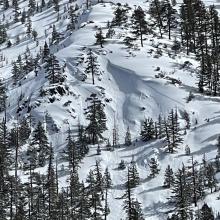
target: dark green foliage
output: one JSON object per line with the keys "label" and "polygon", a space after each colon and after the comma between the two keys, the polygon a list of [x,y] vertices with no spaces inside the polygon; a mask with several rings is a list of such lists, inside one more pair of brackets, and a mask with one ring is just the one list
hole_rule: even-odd
{"label": "dark green foliage", "polygon": [[104,110],[104,104],[98,98],[96,94],[93,94],[88,98],[85,100],[90,103],[89,104],[87,108],[88,109],[85,109],[86,118],[89,122],[89,123],[86,129],[86,134],[87,132],[90,143],[94,144],[98,143],[99,140],[103,139],[102,133],[106,130],[107,130],[106,123],[106,116]]}
{"label": "dark green foliage", "polygon": [[0,44],[2,44],[6,42],[8,37],[7,38],[7,33],[5,25],[0,25]]}
{"label": "dark green foliage", "polygon": [[96,76],[100,75],[99,66],[97,59],[97,57],[91,49],[89,49],[87,56],[87,60],[85,62],[87,66],[86,65],[85,73],[87,74],[91,74],[92,78],[93,86],[95,83],[95,76]]}
{"label": "dark green foliage", "polygon": [[149,164],[148,164],[150,168],[151,174],[150,172],[150,177],[154,178],[159,172],[160,171],[158,162],[157,161],[155,158],[151,158]]}
{"label": "dark green foliage", "polygon": [[59,64],[59,62],[55,56],[54,55],[50,55],[46,61],[46,65],[45,68],[47,73],[47,77],[51,85],[52,84],[60,83],[64,82],[65,78],[61,70],[61,68]]}
{"label": "dark green foliage", "polygon": [[31,161],[36,160],[36,155],[37,157],[37,164],[40,166],[44,166],[47,161],[49,161],[51,152],[50,146],[48,142],[48,139],[46,135],[46,131],[45,131],[42,123],[40,122],[38,122],[37,126],[33,132],[33,138],[32,138],[30,147],[27,152],[27,153],[29,156]]}
{"label": "dark green foliage", "polygon": [[136,186],[140,184],[140,179],[136,164],[134,161],[131,161],[131,162],[128,169],[129,181],[129,185],[131,188],[135,188]]}
{"label": "dark green foliage", "polygon": [[35,12],[36,8],[36,1],[34,0],[29,0],[29,5],[28,3],[29,10],[29,14],[31,14],[31,15]]}
{"label": "dark green foliage", "polygon": [[132,144],[131,139],[131,135],[129,127],[127,127],[127,130],[125,136],[125,146],[130,146]]}
{"label": "dark green foliage", "polygon": [[124,160],[121,160],[121,161],[118,166],[119,171],[120,170],[124,170],[126,167]]}
{"label": "dark green foliage", "polygon": [[155,138],[155,130],[154,123],[153,119],[148,118],[147,120],[146,118],[142,125],[141,133],[142,139],[143,141],[147,141],[151,140]]}
{"label": "dark green foliage", "polygon": [[220,159],[220,136],[218,136],[217,143],[217,157],[219,157]]}
{"label": "dark green foliage", "polygon": [[90,214],[91,219],[101,219],[102,214],[103,210],[102,203],[101,205],[101,200],[102,188],[100,193],[100,186],[101,182],[100,182],[96,179],[97,177],[97,170],[95,175],[94,171],[90,170],[89,174],[86,181],[88,185],[87,187],[88,193],[87,199],[89,202],[91,209],[91,216]]}
{"label": "dark green foliage", "polygon": [[79,163],[82,158],[81,154],[80,149],[76,144],[72,136],[73,136],[70,130],[69,129],[67,140],[67,145],[64,150],[63,155],[64,153],[64,159],[66,159],[67,160],[69,164],[69,168],[72,172],[79,167]]}
{"label": "dark green foliage", "polygon": [[126,186],[126,191],[123,197],[124,199],[123,209],[125,210],[127,217],[126,215],[126,219],[131,220],[135,219],[136,220],[144,220],[143,214],[140,205],[140,203],[132,197],[132,188],[133,182],[134,181],[130,180],[130,171],[128,170]]}
{"label": "dark green foliage", "polygon": [[191,207],[190,209],[191,203],[191,187],[188,181],[187,180],[187,176],[185,167],[183,165],[182,169],[178,169],[178,170],[175,175],[174,181],[172,185],[172,194],[173,194],[171,198],[175,205],[175,210],[178,217],[182,220],[186,220],[190,219],[191,213]]}
{"label": "dark green foliage", "polygon": [[206,185],[210,190],[212,194],[213,190],[215,190],[216,192],[217,181],[215,177],[215,170],[212,164],[210,163],[209,163],[206,168],[205,176],[206,180]]}
{"label": "dark green foliage", "polygon": [[6,101],[7,97],[6,92],[6,88],[3,82],[0,80],[0,112],[4,111],[6,108]]}
{"label": "dark green foliage", "polygon": [[131,18],[132,22],[132,26],[133,28],[132,32],[136,38],[140,37],[141,45],[143,48],[143,35],[149,33],[149,28],[147,23],[145,19],[146,14],[145,13],[143,9],[139,6],[139,7],[135,9],[133,13]]}
{"label": "dark green foliage", "polygon": [[29,138],[31,133],[31,129],[28,121],[25,117],[21,122],[20,124],[19,131],[19,137],[21,145],[23,145]]}
{"label": "dark green foliage", "polygon": [[172,185],[174,181],[174,174],[172,169],[169,164],[165,171],[164,180],[164,182],[163,186],[167,188],[170,188]]}
{"label": "dark green foliage", "polygon": [[44,49],[43,47],[42,57],[43,61],[45,61],[49,58],[50,54],[50,50],[48,45],[46,41],[45,40]]}
{"label": "dark green foliage", "polygon": [[204,204],[200,210],[198,210],[196,218],[196,220],[205,220],[209,219],[210,220],[214,220],[215,218],[212,210],[205,202]]}
{"label": "dark green foliage", "polygon": [[179,123],[178,118],[177,109],[176,111],[172,110],[171,110],[170,114],[169,114],[167,122],[165,122],[166,135],[166,139],[168,150],[168,152],[173,153],[174,153],[175,149],[177,149],[180,143],[182,143],[182,139],[183,140],[181,136]]}
{"label": "dark green foliage", "polygon": [[98,46],[99,44],[102,49],[103,47],[104,42],[105,44],[105,37],[104,36],[101,28],[99,28],[95,35],[96,39],[96,43]]}
{"label": "dark green foliage", "polygon": [[55,25],[53,25],[53,29],[52,33],[51,44],[58,44],[61,40],[62,36],[61,38],[61,35],[57,30]]}
{"label": "dark green foliage", "polygon": [[118,6],[117,7],[114,12],[114,16],[115,15],[112,21],[112,25],[117,26],[121,26],[122,24],[126,23],[126,22],[128,18],[127,14],[127,10],[125,9],[120,5]]}
{"label": "dark green foliage", "polygon": [[47,207],[48,215],[50,219],[57,219],[57,211],[58,213],[57,206],[57,192],[56,177],[55,170],[53,165],[53,161],[54,157],[52,146],[50,146],[49,162],[47,175],[46,188],[46,193]]}
{"label": "dark green foliage", "polygon": [[67,28],[69,29],[67,30],[74,30],[75,29],[75,25],[77,21],[77,17],[76,12],[73,6],[70,6],[68,11],[69,17],[70,22]]}

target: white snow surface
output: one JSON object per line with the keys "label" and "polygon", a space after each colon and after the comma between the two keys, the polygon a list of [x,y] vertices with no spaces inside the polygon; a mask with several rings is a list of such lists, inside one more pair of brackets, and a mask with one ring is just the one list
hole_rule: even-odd
{"label": "white snow surface", "polygon": [[[167,199],[170,195],[170,191],[163,188],[164,171],[169,163],[174,170],[182,166],[182,163],[189,164],[190,157],[185,156],[184,147],[188,144],[191,148],[191,153],[200,163],[205,152],[208,160],[212,160],[216,154],[216,139],[219,134],[220,126],[220,98],[201,95],[196,92],[197,82],[195,70],[198,64],[191,55],[187,57],[184,53],[179,54],[173,59],[169,57],[167,51],[172,43],[166,37],[162,39],[152,38],[148,36],[144,43],[144,47],[137,50],[128,50],[118,36],[122,33],[126,34],[126,30],[116,28],[116,36],[106,42],[103,49],[94,44],[95,38],[96,26],[102,26],[105,33],[107,22],[112,20],[114,3],[127,3],[132,7],[139,5],[147,9],[147,4],[140,0],[136,1],[130,0],[115,0],[110,3],[94,4],[91,9],[86,10],[82,0],[78,1],[80,14],[79,28],[70,35],[66,30],[67,23],[65,19],[66,14],[62,13],[67,0],[61,0],[61,20],[56,22],[57,15],[51,8],[32,17],[33,27],[38,33],[39,44],[42,46],[52,30],[51,25],[55,24],[59,31],[64,33],[64,39],[53,52],[59,59],[61,64],[66,62],[67,66],[66,73],[67,77],[66,82],[73,94],[59,98],[59,102],[49,103],[47,99],[38,97],[40,89],[48,84],[43,72],[36,77],[34,72],[30,73],[26,78],[22,80],[21,86],[12,85],[11,74],[11,62],[16,59],[18,55],[25,52],[27,45],[33,54],[37,52],[35,42],[25,38],[25,27],[19,23],[10,26],[8,33],[10,39],[15,40],[17,33],[22,39],[20,44],[7,49],[4,44],[1,48],[1,52],[7,59],[7,63],[3,62],[4,66],[0,69],[2,78],[7,82],[8,92],[8,123],[13,124],[26,113],[24,109],[18,116],[16,112],[18,105],[18,97],[23,94],[24,98],[19,105],[26,100],[30,100],[31,106],[41,102],[40,106],[33,109],[32,113],[35,121],[44,119],[46,110],[52,116],[61,132],[49,135],[50,140],[53,144],[57,156],[64,146],[68,128],[76,129],[79,120],[83,125],[87,124],[83,112],[87,104],[85,100],[92,92],[96,92],[106,105],[107,123],[108,131],[105,132],[105,137],[111,139],[115,118],[119,131],[120,142],[123,143],[127,126],[130,127],[134,144],[129,147],[122,147],[112,152],[103,150],[100,156],[96,156],[96,146],[92,146],[88,156],[82,161],[80,169],[80,179],[85,180],[89,170],[93,168],[96,160],[100,158],[103,171],[108,166],[114,185],[110,191],[109,200],[111,213],[108,217],[109,220],[117,220],[125,218],[125,214],[122,208],[123,200],[119,198],[124,194],[124,184],[126,180],[126,171],[117,171],[118,164],[122,159],[129,163],[133,158],[137,163],[142,183],[133,191],[133,195],[141,202],[145,218],[149,220],[160,220],[167,219],[167,212],[172,208],[168,203]],[[186,109],[190,115],[192,126],[184,137],[184,142],[175,154],[164,153],[163,142],[159,140],[146,143],[139,141],[141,122],[149,116],[156,120],[159,114],[166,116],[172,108],[177,108],[180,115]],[[85,82],[80,81],[79,76],[83,69],[82,65],[78,64],[80,59],[86,56],[87,48],[91,48],[98,57],[100,68],[103,72],[102,76],[95,78],[95,87],[92,83],[91,77],[87,78]],[[154,179],[148,178],[149,173],[148,160],[152,157],[157,157],[160,164],[160,174]],[[168,45],[168,49],[161,48],[164,56],[157,58],[148,53],[150,49],[156,50],[152,45],[160,42]],[[217,194],[206,195],[205,200],[216,212],[220,212],[220,200],[216,200]],[[167,80],[155,78],[157,67],[168,76],[182,81],[182,85],[172,84]],[[192,71],[180,69],[179,68],[185,61],[189,61],[193,64]],[[195,97],[190,103],[185,102],[190,91],[194,92]],[[59,179],[60,186],[66,186],[66,176]],[[69,100],[73,101],[68,108],[62,105]],[[9,9],[5,14],[8,19],[13,13]],[[27,1],[20,3],[20,8],[27,7]],[[48,36],[45,36],[44,28],[48,30]],[[208,1],[207,5],[215,3]],[[113,100],[106,102],[106,98]],[[204,119],[209,118],[209,123]],[[197,118],[198,124],[194,125]],[[202,202],[198,205],[201,207]]]}

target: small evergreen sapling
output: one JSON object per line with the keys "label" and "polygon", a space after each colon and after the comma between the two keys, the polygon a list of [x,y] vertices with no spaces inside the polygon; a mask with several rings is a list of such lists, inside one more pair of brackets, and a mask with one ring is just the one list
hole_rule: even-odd
{"label": "small evergreen sapling", "polygon": [[151,174],[150,172],[150,177],[154,178],[159,172],[160,171],[158,162],[157,161],[155,158],[151,158],[149,163],[148,164],[150,168]]}

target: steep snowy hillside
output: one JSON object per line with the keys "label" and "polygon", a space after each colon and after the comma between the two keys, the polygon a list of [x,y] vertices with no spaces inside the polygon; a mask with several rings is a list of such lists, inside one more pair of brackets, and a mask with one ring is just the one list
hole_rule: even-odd
{"label": "steep snowy hillside", "polygon": [[[5,87],[7,99],[1,92],[0,106],[2,122],[0,128],[0,194],[0,219],[99,219],[118,220],[122,219],[137,220],[162,220],[175,215],[172,219],[214,219],[218,219],[220,210],[219,190],[220,172],[220,144],[219,133],[220,129],[219,92],[219,55],[205,56],[204,60],[218,60],[208,69],[208,63],[201,58],[205,50],[215,50],[209,45],[213,35],[218,39],[220,35],[220,21],[215,29],[216,35],[209,33],[206,44],[201,40],[204,35],[195,36],[200,40],[196,49],[189,52],[186,43],[182,45],[183,34],[180,11],[182,1],[172,1],[173,5],[169,4],[175,12],[172,18],[177,20],[173,24],[170,40],[167,30],[162,29],[163,34],[160,38],[160,18],[155,23],[150,10],[154,1],[114,0],[110,2],[58,0],[12,1],[3,0],[0,15],[1,24],[0,31],[0,42],[5,31],[7,35],[0,46],[0,67],[2,83],[1,88]],[[136,21],[141,20],[140,25],[145,25],[145,20],[148,26],[143,35],[143,48],[141,44],[140,35],[134,37],[134,13],[140,5],[146,15],[142,21],[140,14],[136,15]],[[168,165],[173,169],[169,177],[174,178],[170,187],[164,186],[164,178]],[[118,7],[126,15],[119,26],[114,19]],[[209,72],[204,77],[204,93],[199,92],[198,83],[201,87],[201,77],[198,73],[206,71],[206,66]],[[112,179],[112,187],[106,187],[106,167]],[[140,178],[136,186],[131,186],[132,176],[138,173]],[[217,94],[213,93],[214,82],[208,89],[208,78],[212,82],[216,80]],[[183,183],[183,199],[176,191]],[[207,7],[216,3],[217,10],[219,3],[206,1]],[[217,76],[208,76],[213,69],[217,71]],[[214,15],[209,12],[207,26]],[[163,1],[155,1],[160,8]],[[194,0],[195,4],[202,4],[199,0]],[[129,203],[129,192],[133,200]],[[205,218],[203,215],[205,211],[209,212]],[[205,68],[201,71],[202,60]],[[211,209],[204,207],[205,202]]]}

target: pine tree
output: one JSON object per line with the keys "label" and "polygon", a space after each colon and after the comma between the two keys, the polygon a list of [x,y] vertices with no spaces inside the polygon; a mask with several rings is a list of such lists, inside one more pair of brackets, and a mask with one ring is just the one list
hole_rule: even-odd
{"label": "pine tree", "polygon": [[87,188],[88,190],[88,194],[87,198],[89,202],[90,208],[91,206],[90,213],[91,211],[90,218],[90,219],[94,220],[99,219],[101,219],[102,214],[103,210],[100,198],[101,197],[100,192],[99,190],[98,190],[100,186],[96,184],[97,182],[93,171],[91,169],[87,178],[86,181],[88,184]]}
{"label": "pine tree", "polygon": [[9,194],[9,175],[10,167],[12,164],[12,150],[9,145],[9,141],[8,128],[7,130],[5,119],[0,123],[0,211],[2,219],[7,219],[8,202]]}
{"label": "pine tree", "polygon": [[4,0],[3,2],[3,6],[4,10],[7,10],[9,7],[9,0]]}
{"label": "pine tree", "polygon": [[42,174],[32,172],[32,174],[30,174],[29,183],[30,193],[29,191],[30,199],[30,213],[29,215],[34,218],[43,219],[48,218],[48,209],[47,199],[45,198],[48,198],[47,183],[47,175],[40,175]]}
{"label": "pine tree", "polygon": [[61,38],[61,34],[56,30],[56,26],[54,24],[53,27],[52,34],[51,43],[54,44],[58,44],[60,42]]}
{"label": "pine tree", "polygon": [[125,9],[120,5],[115,9],[114,13],[114,17],[112,21],[112,25],[116,26],[120,26],[125,23],[126,23],[126,22],[128,18],[127,14],[127,10]]}
{"label": "pine tree", "polygon": [[43,61],[47,61],[48,58],[49,60],[50,54],[50,50],[46,41],[45,40],[45,44],[44,45],[42,57]]}
{"label": "pine tree", "polygon": [[58,195],[57,210],[58,208],[58,219],[68,219],[69,217],[69,199],[68,190],[67,190],[63,188],[62,188]]}
{"label": "pine tree", "polygon": [[139,7],[135,9],[133,13],[131,18],[133,30],[132,32],[137,38],[140,37],[141,45],[143,48],[143,35],[149,32],[148,25],[145,19],[146,14],[145,13],[143,9],[139,6]]}
{"label": "pine tree", "polygon": [[103,47],[104,42],[105,44],[105,38],[102,31],[102,28],[99,28],[95,35],[96,40],[96,44],[101,46],[102,49]]}
{"label": "pine tree", "polygon": [[220,161],[219,157],[216,156],[215,160],[214,164],[215,162],[215,166],[216,172],[220,172]]}
{"label": "pine tree", "polygon": [[26,220],[28,219],[26,206],[27,204],[26,198],[25,198],[26,196],[24,190],[25,189],[21,189],[23,195],[19,195],[19,197],[17,203],[18,203],[16,212],[15,213],[15,217],[13,217],[17,220]]}
{"label": "pine tree", "polygon": [[77,208],[77,212],[78,216],[77,219],[82,220],[89,220],[91,215],[90,207],[90,203],[88,199],[87,194],[86,187],[85,189],[84,183],[81,183],[81,185],[79,195],[79,202],[76,208]]}
{"label": "pine tree", "polygon": [[184,119],[186,123],[186,129],[190,129],[191,124],[190,123],[190,117],[187,111],[184,111],[183,116]]}
{"label": "pine tree", "polygon": [[32,30],[32,36],[35,42],[36,40],[37,42],[37,38],[38,34],[36,30]]}
{"label": "pine tree", "polygon": [[106,168],[104,175],[104,183],[105,199],[104,215],[104,219],[107,220],[107,217],[110,212],[110,210],[108,204],[108,191],[111,187],[112,186],[112,182],[110,174],[108,170],[108,168]]}
{"label": "pine tree", "polygon": [[131,177],[130,174],[129,169],[127,174],[126,191],[124,197],[123,195],[124,201],[123,209],[125,210],[127,216],[126,219],[131,220],[135,219],[136,220],[144,220],[143,214],[141,209],[140,204],[136,199],[135,201],[133,197],[132,199],[132,184],[130,178]]}
{"label": "pine tree", "polygon": [[23,66],[23,74],[24,76],[28,74],[30,72],[34,70],[34,64],[35,66],[34,61],[34,60],[32,56],[26,53],[24,58],[25,60]]}
{"label": "pine tree", "polygon": [[128,172],[129,176],[129,182],[130,180],[129,184],[131,188],[135,188],[136,186],[140,184],[140,179],[136,164],[133,160],[132,160],[129,167],[129,174]]}
{"label": "pine tree", "polygon": [[97,150],[97,155],[101,155],[101,148],[99,143],[98,143],[97,148],[96,152]]}
{"label": "pine tree", "polygon": [[178,119],[177,109],[174,113],[174,110],[172,109],[168,117],[168,122],[169,123],[165,124],[166,129],[167,139],[168,150],[170,153],[174,153],[174,151],[178,146],[181,142],[182,144],[182,138],[180,133],[180,129]]}
{"label": "pine tree", "polygon": [[113,150],[117,147],[119,147],[119,139],[118,128],[114,117],[114,124],[112,134],[112,149],[113,147],[112,151]]}
{"label": "pine tree", "polygon": [[106,116],[104,110],[104,104],[98,98],[96,94],[91,94],[91,96],[85,100],[88,102],[90,102],[90,105],[85,110],[86,118],[89,122],[88,127],[87,125],[86,131],[89,137],[90,143],[95,144],[101,139],[103,139],[102,133],[106,130],[107,130],[106,123]]}
{"label": "pine tree", "polygon": [[6,109],[6,101],[7,99],[6,90],[5,86],[1,80],[0,81],[0,112],[7,110]]}
{"label": "pine tree", "polygon": [[103,195],[104,179],[102,175],[100,161],[96,160],[95,168],[93,172],[95,179],[96,191],[101,193],[102,197]]}
{"label": "pine tree", "polygon": [[[17,62],[13,62],[12,67],[12,78],[13,78],[15,85],[23,76],[23,72],[22,74],[23,69],[23,65],[21,63],[19,59],[21,58],[18,58]],[[22,65],[19,65],[20,64]]]}
{"label": "pine tree", "polygon": [[32,22],[30,16],[28,16],[28,21],[26,25],[26,32],[28,37],[31,37],[32,29]]}
{"label": "pine tree", "polygon": [[185,153],[188,157],[190,155],[191,151],[189,146],[187,145],[186,145],[185,149]]}
{"label": "pine tree", "polygon": [[31,142],[32,143],[30,144],[37,148],[36,149],[38,153],[38,162],[39,166],[44,166],[46,162],[50,159],[50,148],[51,148],[48,142],[48,139],[46,135],[46,132],[41,122],[38,122],[37,126],[33,132],[33,137]]}
{"label": "pine tree", "polygon": [[220,136],[218,136],[217,143],[217,157],[220,157]]}
{"label": "pine tree", "polygon": [[29,10],[29,14],[32,15],[33,15],[34,11],[35,13],[36,7],[36,1],[34,0],[29,0],[29,5],[28,3]]}
{"label": "pine tree", "polygon": [[7,42],[7,48],[10,48],[12,45],[11,41],[9,39]]}
{"label": "pine tree", "polygon": [[75,29],[75,25],[77,21],[77,18],[74,7],[72,6],[70,6],[68,11],[70,23],[68,26],[68,30],[74,30]]}
{"label": "pine tree", "polygon": [[155,21],[153,25],[154,25],[159,28],[159,32],[162,39],[163,35],[162,31],[164,26],[163,22],[163,18],[165,11],[162,6],[162,5],[161,1],[157,0],[153,0],[150,2],[149,13],[150,15]]}
{"label": "pine tree", "polygon": [[20,125],[19,129],[19,133],[20,143],[23,144],[29,139],[31,133],[31,129],[29,125],[29,123],[25,117],[21,122]]}
{"label": "pine tree", "polygon": [[108,168],[106,168],[104,174],[104,187],[109,189],[110,188],[112,187],[112,183],[111,176],[108,170]]}
{"label": "pine tree", "polygon": [[170,188],[172,185],[174,181],[174,174],[172,169],[169,164],[165,171],[164,180],[164,182],[163,186],[167,188]]}
{"label": "pine tree", "polygon": [[31,143],[28,147],[26,154],[27,158],[28,161],[30,166],[34,169],[38,167],[38,151],[36,146],[32,144]]}
{"label": "pine tree", "polygon": [[78,214],[76,209],[77,205],[80,201],[80,193],[82,185],[81,184],[79,181],[79,179],[77,167],[75,167],[75,168],[72,172],[71,170],[70,179],[70,203],[71,207],[70,212],[71,213],[70,215],[72,219],[78,219],[76,218]]}
{"label": "pine tree", "polygon": [[127,130],[125,136],[125,146],[130,146],[132,144],[131,139],[131,135],[129,127],[127,127]]}
{"label": "pine tree", "polygon": [[149,164],[148,164],[150,168],[151,171],[150,176],[150,177],[154,178],[159,172],[160,171],[158,162],[157,161],[155,158],[151,158]]}
{"label": "pine tree", "polygon": [[57,12],[59,12],[59,0],[54,0],[52,1],[54,6],[54,10]]}
{"label": "pine tree", "polygon": [[118,166],[119,171],[120,170],[124,170],[126,167],[124,160],[121,160]]}
{"label": "pine tree", "polygon": [[54,55],[50,55],[50,56],[46,61],[46,66],[45,68],[47,73],[47,77],[49,80],[50,84],[60,83],[64,82],[65,79],[63,74],[62,73],[61,68],[59,64],[59,62],[55,56]]}
{"label": "pine tree", "polygon": [[50,150],[49,162],[47,176],[46,188],[47,196],[48,214],[49,219],[57,219],[57,192],[56,179],[55,170],[53,164],[54,155],[53,150],[51,145]]}
{"label": "pine tree", "polygon": [[108,38],[112,39],[115,34],[115,32],[112,26],[109,26],[108,30],[106,34],[106,38]]}
{"label": "pine tree", "polygon": [[86,133],[84,128],[79,122],[78,127],[78,131],[77,136],[76,145],[79,150],[81,157],[82,158],[89,152],[89,148],[87,142]]}
{"label": "pine tree", "polygon": [[206,171],[206,175],[207,185],[206,183],[207,187],[211,190],[211,194],[213,191],[213,189],[216,190],[216,187],[217,181],[215,177],[215,171],[213,166],[210,162],[207,166]]}
{"label": "pine tree", "polygon": [[78,168],[80,160],[81,160],[80,150],[77,146],[72,136],[70,129],[69,128],[67,140],[67,145],[64,150],[64,159],[66,159],[67,160],[69,164],[69,168],[72,172],[76,169]]}
{"label": "pine tree", "polygon": [[173,201],[175,205],[175,210],[178,217],[182,220],[186,220],[190,219],[191,213],[191,207],[190,209],[191,201],[191,186],[190,186],[188,181],[187,180],[187,176],[186,171],[184,166],[183,165],[182,169],[178,169],[178,170],[175,174],[174,183],[173,181],[172,190],[172,194],[171,198]]}
{"label": "pine tree", "polygon": [[14,21],[17,22],[19,21],[19,11],[18,0],[13,0],[12,4],[13,8],[14,16]]}
{"label": "pine tree", "polygon": [[21,16],[21,20],[20,18],[22,24],[25,24],[27,16],[27,14],[25,10],[25,8],[22,12]]}
{"label": "pine tree", "polygon": [[201,220],[205,220],[210,219],[208,220],[213,220],[215,219],[213,213],[212,209],[205,203],[199,211],[199,219]]}
{"label": "pine tree", "polygon": [[0,27],[0,44],[2,44],[6,42],[8,38],[6,28],[4,24],[1,24]]}
{"label": "pine tree", "polygon": [[45,0],[41,0],[41,8],[44,8],[46,5]]}
{"label": "pine tree", "polygon": [[106,146],[107,151],[113,151],[113,148],[108,138]]}
{"label": "pine tree", "polygon": [[162,4],[161,9],[162,7],[162,15],[163,27],[167,32],[168,30],[168,34],[170,40],[171,38],[171,31],[177,27],[177,11],[173,8],[171,4],[168,0],[163,0],[161,4]]}
{"label": "pine tree", "polygon": [[158,117],[157,128],[158,126],[158,139],[164,138],[166,135],[165,134],[164,123],[162,118],[160,114]]}
{"label": "pine tree", "polygon": [[201,174],[196,168],[197,164],[198,165],[197,161],[194,161],[194,159],[192,155],[191,162],[191,169],[189,179],[191,187],[192,193],[192,200],[195,206],[197,206],[197,204],[198,200],[203,198],[204,196],[204,188],[203,181],[201,181]]}
{"label": "pine tree", "polygon": [[138,220],[144,220],[145,219],[143,213],[141,205],[141,203],[136,199],[133,203],[134,211],[134,215],[133,219]]}
{"label": "pine tree", "polygon": [[85,63],[87,64],[86,68],[85,70],[86,74],[91,74],[92,78],[93,86],[95,83],[95,76],[100,74],[98,61],[97,60],[97,56],[93,53],[91,49],[89,49],[89,51],[87,55],[87,59]]}
{"label": "pine tree", "polygon": [[146,118],[142,125],[141,132],[142,140],[146,142],[151,140],[155,138],[155,131],[153,119],[148,118],[147,120]]}

